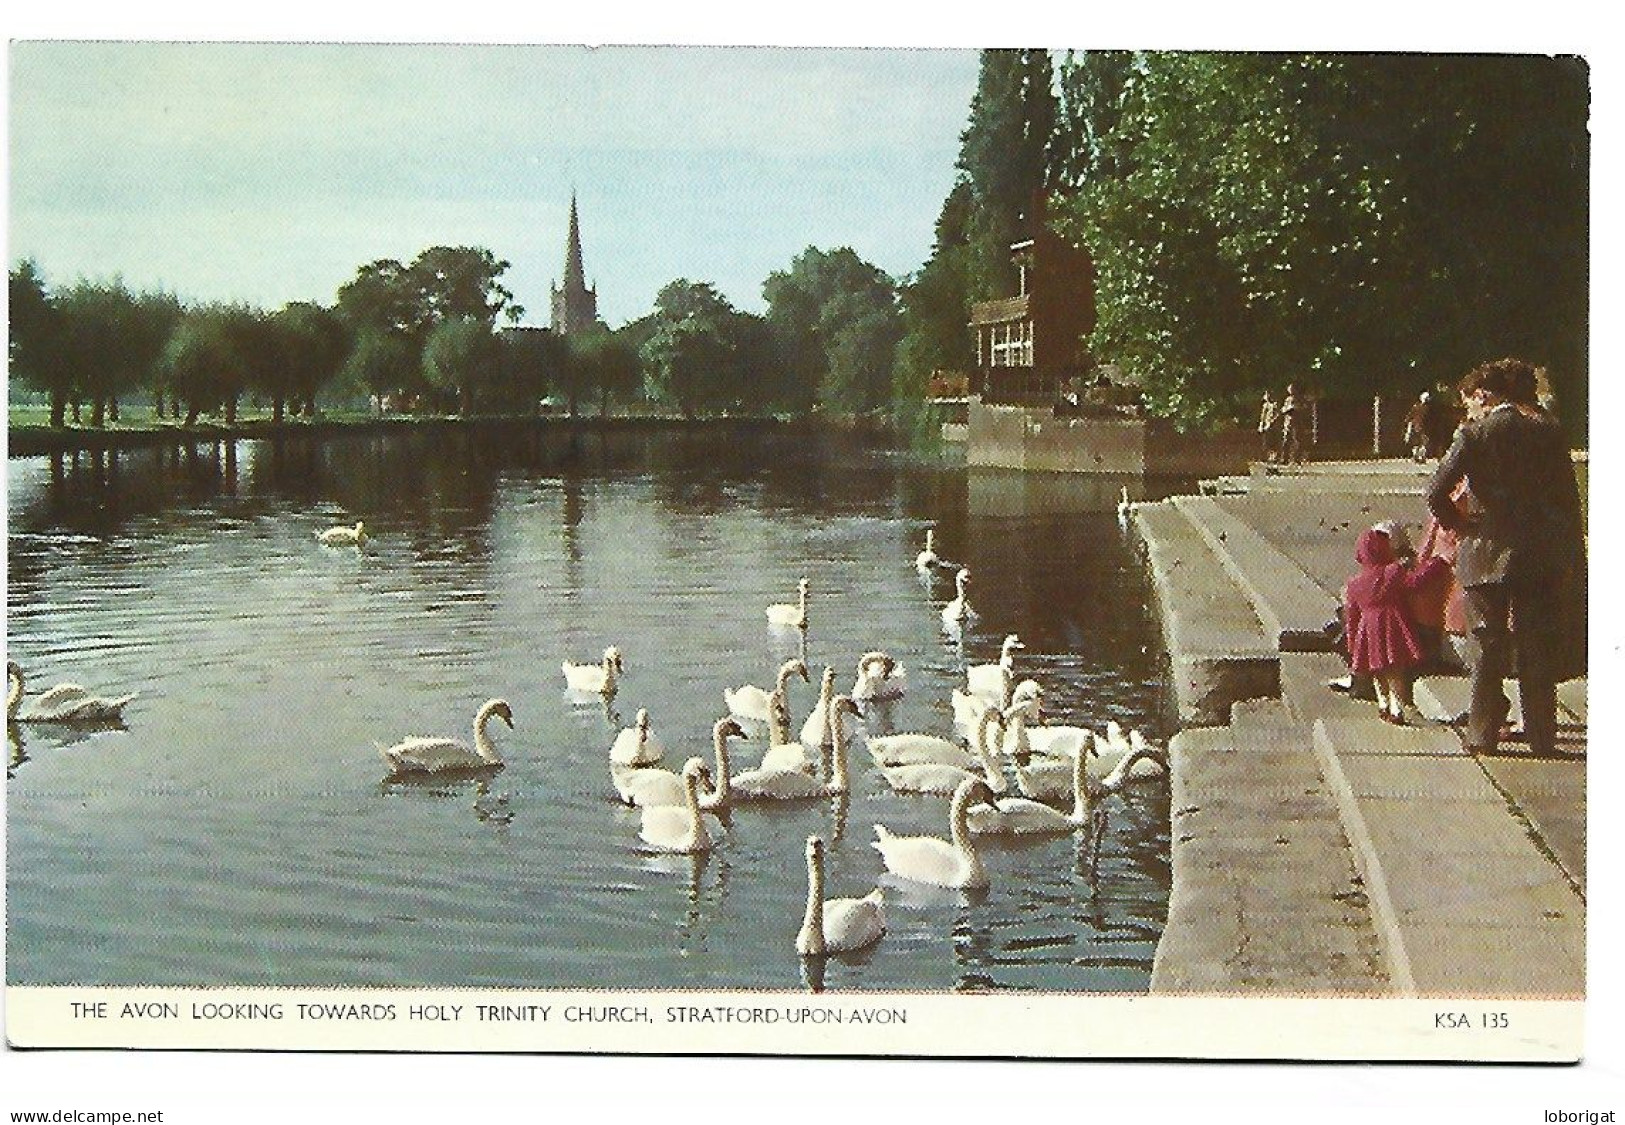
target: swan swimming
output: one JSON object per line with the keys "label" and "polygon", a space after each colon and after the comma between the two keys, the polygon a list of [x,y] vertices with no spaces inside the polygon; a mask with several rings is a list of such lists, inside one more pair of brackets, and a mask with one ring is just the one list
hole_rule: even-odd
{"label": "swan swimming", "polygon": [[[633,768],[612,766],[611,778],[622,801],[640,808],[647,807],[681,805],[685,800],[682,776],[669,770],[656,768]],[[726,739],[748,737],[738,723],[730,718],[722,718],[713,725],[713,752],[719,774],[726,772],[728,761]]]}
{"label": "swan swimming", "polygon": [[968,568],[961,567],[955,575],[956,597],[946,604],[941,611],[941,618],[945,627],[951,630],[956,627],[962,627],[973,615],[966,596],[966,587],[970,580],[970,572]]}
{"label": "swan swimming", "polygon": [[799,741],[803,746],[810,748],[820,748],[829,746],[831,741],[828,708],[834,697],[835,668],[826,665],[822,676],[818,702],[808,716],[801,729]]}
{"label": "swan swimming", "polygon": [[801,658],[792,658],[781,665],[776,676],[775,687],[772,692],[748,683],[734,690],[724,689],[723,696],[729,712],[736,717],[766,723],[772,721],[772,700],[774,693],[785,695],[790,677],[799,674],[804,682],[810,682],[807,666]]}
{"label": "swan swimming", "polygon": [[582,663],[566,661],[560,665],[570,691],[613,697],[617,690],[619,676],[624,674],[624,665],[618,648],[612,646],[605,649],[601,664]]}
{"label": "swan swimming", "polygon": [[[944,762],[929,760],[892,766],[881,766],[882,773],[894,792],[945,795],[954,793],[966,778],[981,780],[993,792],[1002,793],[1008,787],[1002,772],[992,759],[987,743],[987,728],[998,719],[998,712],[990,708],[979,723],[977,739],[973,746],[976,757],[975,768],[963,768]],[[915,736],[927,739],[932,736]]]}
{"label": "swan swimming", "polygon": [[777,604],[768,606],[766,610],[767,619],[771,625],[802,629],[807,628],[807,601],[809,586],[808,578],[802,577],[798,583],[798,602],[790,604]]}
{"label": "swan swimming", "polygon": [[358,521],[353,527],[342,526],[330,528],[317,534],[317,538],[322,544],[331,546],[354,545],[361,545],[368,538],[363,522]]}
{"label": "swan swimming", "polygon": [[848,792],[850,787],[844,716],[858,714],[857,708],[846,695],[835,696],[831,704],[832,746],[831,776],[828,784],[798,769],[772,769],[760,768],[733,776],[729,772],[726,753],[719,755],[715,792],[704,803],[705,808],[720,808],[737,801],[764,800],[796,800],[831,796]]}
{"label": "swan swimming", "polygon": [[974,777],[967,777],[954,792],[949,812],[951,842],[930,836],[896,836],[882,824],[875,825],[877,839],[872,845],[881,855],[886,868],[895,875],[918,882],[949,888],[979,888],[988,886],[990,881],[968,828],[968,812],[971,804],[978,801],[991,802],[995,796],[984,782]]}
{"label": "swan swimming", "polygon": [[[941,764],[972,772],[982,766],[982,759],[974,752],[963,748],[951,740],[934,735],[919,733],[901,733],[870,737],[866,742],[876,765],[884,768],[908,765]],[[1003,719],[997,709],[988,708],[978,719],[969,741],[974,745],[986,725]]]}
{"label": "swan swimming", "polygon": [[884,651],[875,650],[864,654],[858,661],[856,678],[850,695],[855,702],[862,703],[890,701],[901,698],[906,693],[906,670]]}
{"label": "swan swimming", "polygon": [[1014,652],[1025,647],[1015,633],[1004,637],[999,662],[975,665],[967,669],[967,685],[969,694],[976,696],[1000,708],[1008,707],[1014,680]]}
{"label": "swan swimming", "polygon": [[916,556],[915,569],[923,575],[942,564],[942,560],[934,550],[934,529],[927,528],[924,549]]}
{"label": "swan swimming", "polygon": [[664,805],[644,807],[641,814],[640,838],[659,851],[683,854],[690,854],[709,850],[714,845],[700,810],[698,792],[704,765],[700,758],[690,758],[685,764],[681,776],[684,798],[681,805]]}
{"label": "swan swimming", "polygon": [[804,920],[796,939],[796,951],[803,956],[820,956],[865,948],[878,940],[886,931],[883,891],[878,887],[864,898],[844,898],[825,900],[824,841],[815,835],[807,838],[808,897]]}
{"label": "swan swimming", "polygon": [[1078,756],[1080,752],[1093,746],[1092,732],[1083,727],[1064,725],[1037,725],[1041,710],[1041,695],[1035,693],[1016,698],[1004,712],[1006,734],[1003,747],[1007,752],[1022,759],[1034,754],[1050,759],[1063,758],[1069,760]]}
{"label": "swan swimming", "polygon": [[512,730],[513,716],[510,705],[503,699],[491,699],[481,706],[473,721],[474,743],[473,748],[457,740],[446,738],[420,737],[407,738],[391,747],[381,749],[381,755],[394,773],[436,773],[449,771],[503,768],[504,762],[485,729],[493,717],[501,718]]}
{"label": "swan swimming", "polygon": [[[993,706],[989,701],[956,687],[951,693],[951,700],[955,729],[968,740],[974,739],[978,723],[983,713]],[[1011,694],[1011,706],[1026,698],[1039,694],[1042,690],[1035,681],[1028,679],[1018,684]]]}
{"label": "swan swimming", "polygon": [[647,709],[640,709],[637,714],[635,725],[621,730],[617,735],[610,751],[610,759],[615,765],[634,766],[651,765],[661,760],[664,752],[662,744],[650,734],[650,719]]}
{"label": "swan swimming", "polygon": [[1092,823],[1092,796],[1088,773],[1089,754],[1080,754],[1072,764],[1073,807],[1070,815],[1064,814],[1049,805],[1030,798],[1008,797],[969,809],[967,826],[974,835],[1024,835],[1069,832]]}
{"label": "swan swimming", "polygon": [[91,695],[80,685],[69,683],[58,684],[35,698],[23,714],[18,713],[25,691],[23,674],[18,662],[8,660],[6,667],[7,679],[7,721],[73,724],[119,723],[123,721],[123,709],[137,697],[135,693],[114,699],[105,699]]}

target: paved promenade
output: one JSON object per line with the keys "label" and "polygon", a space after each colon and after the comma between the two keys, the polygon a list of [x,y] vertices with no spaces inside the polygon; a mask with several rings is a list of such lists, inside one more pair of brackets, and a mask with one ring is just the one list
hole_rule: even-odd
{"label": "paved promenade", "polygon": [[1380,723],[1373,706],[1329,690],[1326,681],[1347,671],[1323,632],[1351,571],[1357,533],[1381,519],[1399,519],[1418,538],[1428,468],[1395,460],[1315,464],[1207,483],[1203,494],[1136,506],[1133,527],[1146,549],[1169,649],[1182,730],[1171,742],[1173,892],[1153,975],[1152,991],[1568,998],[1584,992],[1586,684],[1575,680],[1560,690],[1560,759],[1536,761],[1516,738],[1494,756],[1469,756],[1448,720],[1466,707],[1465,676],[1433,676],[1418,683],[1410,726]]}

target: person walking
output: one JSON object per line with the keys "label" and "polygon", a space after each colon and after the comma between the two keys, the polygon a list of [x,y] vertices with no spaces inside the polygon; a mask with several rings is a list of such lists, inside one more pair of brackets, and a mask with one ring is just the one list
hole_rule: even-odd
{"label": "person walking", "polygon": [[[1477,753],[1495,753],[1508,707],[1501,682],[1513,669],[1514,638],[1525,733],[1535,756],[1554,756],[1556,751],[1555,684],[1564,664],[1563,606],[1571,603],[1570,583],[1582,580],[1575,564],[1583,557],[1581,508],[1576,480],[1562,431],[1551,418],[1517,407],[1518,392],[1532,376],[1532,365],[1509,357],[1485,363],[1469,372],[1457,387],[1469,416],[1436,470],[1427,491],[1428,507],[1441,526],[1457,534],[1456,577],[1464,589],[1470,634],[1471,693],[1466,729],[1467,749]],[[1460,481],[1468,480],[1475,504],[1467,516],[1451,498]]]}

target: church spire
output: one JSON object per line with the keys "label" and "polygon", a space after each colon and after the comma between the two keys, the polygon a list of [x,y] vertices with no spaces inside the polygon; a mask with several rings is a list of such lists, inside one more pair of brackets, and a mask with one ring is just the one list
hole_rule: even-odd
{"label": "church spire", "polygon": [[561,335],[592,328],[599,323],[595,290],[587,286],[585,278],[576,195],[572,190],[563,279],[560,285],[552,288],[552,330]]}

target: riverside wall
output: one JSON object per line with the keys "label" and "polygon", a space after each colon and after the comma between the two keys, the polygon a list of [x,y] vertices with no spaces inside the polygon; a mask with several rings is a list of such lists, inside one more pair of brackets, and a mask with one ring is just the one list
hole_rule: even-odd
{"label": "riverside wall", "polygon": [[1052,408],[989,404],[973,400],[969,405],[965,435],[967,464],[972,467],[1111,476],[1196,476],[1243,472],[1257,447],[1257,434],[1234,427],[1209,434],[1182,434],[1165,421],[1124,415],[1057,415]]}

